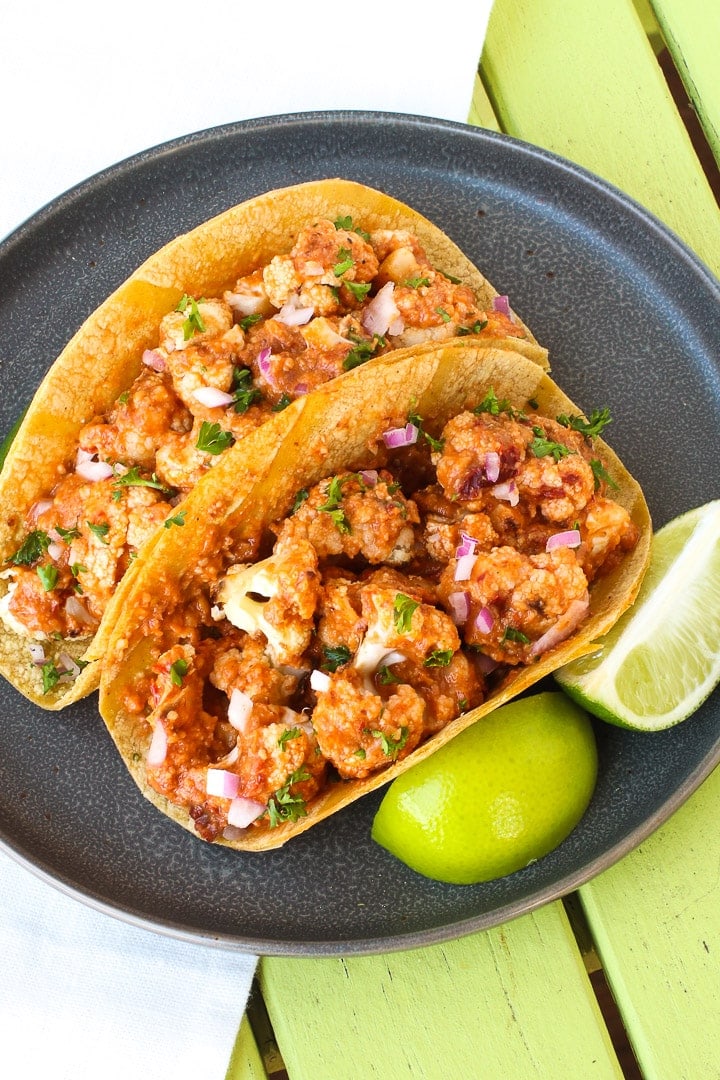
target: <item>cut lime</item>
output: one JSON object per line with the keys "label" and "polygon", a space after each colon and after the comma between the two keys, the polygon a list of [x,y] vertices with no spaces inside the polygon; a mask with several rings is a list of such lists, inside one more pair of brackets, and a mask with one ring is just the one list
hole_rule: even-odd
{"label": "cut lime", "polygon": [[569,835],[587,809],[596,782],[598,762],[594,735],[589,715],[557,690],[519,698],[483,718],[391,783],[373,821],[372,838],[415,871],[436,880],[463,885],[500,878],[547,854]]}
{"label": "cut lime", "polygon": [[603,639],[599,651],[568,664],[554,674],[563,690],[590,712],[610,723],[640,731],[658,731],[675,725],[695,712],[720,681],[720,499],[692,510],[672,520],[654,535],[649,567],[635,603]]}

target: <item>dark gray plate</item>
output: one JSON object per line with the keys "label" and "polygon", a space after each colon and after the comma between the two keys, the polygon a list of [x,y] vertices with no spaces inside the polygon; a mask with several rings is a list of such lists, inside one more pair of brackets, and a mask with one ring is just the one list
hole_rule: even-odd
{"label": "dark gray plate", "polygon": [[[196,134],[138,156],[89,180],[45,208],[0,246],[0,429],[7,432],[59,350],[92,309],[150,253],[180,232],[235,203],[268,189],[319,177],[342,176],[377,186],[421,211],[449,233],[550,347],[555,378],[584,410],[608,405],[614,417],[609,439],[646,490],[656,524],[719,495],[716,478],[720,401],[718,284],[679,241],[629,199],[571,164],[517,141],[452,123],[396,115],[330,112],[251,121]],[[596,794],[580,828],[549,857],[503,880],[472,887],[448,887],[417,876],[370,841],[370,824],[382,793],[367,797],[273,854],[239,854],[205,845],[163,817],[141,797],[117,755],[91,699],[58,715],[39,711],[4,684],[0,688],[0,828],[6,849],[46,879],[105,912],[172,935],[271,954],[343,954],[391,950],[434,942],[496,924],[566,893],[621,857],[660,824],[694,790],[720,758],[720,700],[717,693],[690,721],[666,733],[645,737],[598,725],[602,767]]]}

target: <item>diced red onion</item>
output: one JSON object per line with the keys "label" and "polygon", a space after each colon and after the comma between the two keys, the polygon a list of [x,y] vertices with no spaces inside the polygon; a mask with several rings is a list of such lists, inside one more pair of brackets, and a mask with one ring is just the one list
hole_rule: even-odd
{"label": "diced red onion", "polygon": [[303,325],[310,321],[314,314],[314,307],[301,307],[299,299],[295,297],[288,301],[280,310],[275,317],[276,320],[288,326],[296,326]]}
{"label": "diced red onion", "polygon": [[359,474],[362,480],[366,486],[371,487],[376,485],[378,481],[378,474],[377,470],[362,470]]}
{"label": "diced red onion", "polygon": [[39,643],[33,643],[28,646],[30,654],[33,664],[40,666],[40,665],[44,664],[46,659],[45,652],[43,645]]}
{"label": "diced red onion", "polygon": [[161,765],[165,760],[167,753],[167,734],[163,722],[156,719],[146,761],[147,765],[153,767]]}
{"label": "diced red onion", "polygon": [[232,403],[234,399],[233,395],[211,386],[202,386],[193,391],[193,396],[200,404],[209,408],[224,407]]}
{"label": "diced red onion", "polygon": [[467,554],[461,556],[457,559],[454,577],[454,581],[465,581],[470,579],[473,569],[478,557],[474,554]]}
{"label": "diced red onion", "polygon": [[30,512],[29,517],[34,524],[38,518],[53,506],[53,501],[48,499],[43,499],[34,504]]}
{"label": "diced red onion", "polygon": [[267,303],[267,298],[259,293],[255,294],[251,293],[234,293],[226,290],[224,297],[227,304],[242,317],[262,313]]}
{"label": "diced red onion", "polygon": [[90,613],[82,602],[76,596],[69,596],[65,603],[65,611],[68,617],[76,619],[78,621],[90,626],[95,625],[97,621]]}
{"label": "diced red onion", "polygon": [[79,447],[76,454],[76,466],[84,462],[91,461],[95,457],[94,453],[90,452],[81,447]]}
{"label": "diced red onion", "polygon": [[309,391],[309,384],[300,382],[293,389],[293,396],[301,396],[307,394]]}
{"label": "diced red onion", "polygon": [[239,759],[239,746],[236,744],[224,757],[215,763],[215,768],[226,768],[234,764]]}
{"label": "diced red onion", "polygon": [[56,541],[53,541],[48,545],[47,552],[50,558],[54,561],[59,561],[62,557],[63,553],[65,549],[64,545]]}
{"label": "diced red onion", "polygon": [[516,485],[513,480],[498,484],[491,488],[492,494],[498,499],[504,501],[508,501],[512,507],[516,506],[519,501],[519,493]]}
{"label": "diced red onion", "polygon": [[71,677],[76,678],[80,673],[81,669],[79,665],[68,652],[61,652],[58,656],[58,666],[61,671]]}
{"label": "diced red onion", "polygon": [[272,351],[271,348],[267,347],[262,349],[258,355],[257,360],[259,368],[262,374],[267,378],[271,370],[270,359],[272,355]]}
{"label": "diced red onion", "polygon": [[248,721],[254,705],[253,700],[245,693],[237,688],[234,688],[229,699],[228,714],[228,720],[235,729],[242,733],[246,731]]}
{"label": "diced red onion", "polygon": [[238,774],[222,769],[209,767],[206,773],[206,793],[211,796],[233,799],[236,797],[239,789],[240,778]]}
{"label": "diced red onion", "polygon": [[456,550],[455,555],[458,559],[464,556],[473,555],[478,542],[475,538],[464,532],[461,532],[461,542]]}
{"label": "diced red onion", "polygon": [[317,692],[324,692],[328,690],[330,685],[330,678],[328,674],[317,669],[316,669],[311,672],[310,679],[310,687]]}
{"label": "diced red onion", "polygon": [[361,320],[364,327],[368,332],[374,335],[383,336],[393,327],[393,333],[402,332],[396,329],[398,321],[402,322],[401,314],[395,303],[394,294],[395,283],[390,281],[385,284],[369,302],[364,309]]}
{"label": "diced red onion", "polygon": [[382,662],[386,666],[391,666],[403,662],[407,659],[405,655],[397,650],[393,650],[385,655]]}
{"label": "diced red onion", "polygon": [[492,613],[488,607],[484,606],[479,612],[475,620],[475,628],[485,635],[491,631],[494,624],[494,618]]}
{"label": "diced red onion", "polygon": [[564,547],[575,548],[579,546],[581,542],[581,537],[579,529],[573,529],[553,534],[549,537],[546,543],[546,552],[550,552]]}
{"label": "diced red onion", "polygon": [[456,625],[462,625],[466,622],[469,615],[470,605],[470,600],[468,592],[455,592],[448,595],[448,601],[451,611],[451,616]]}
{"label": "diced red onion", "polygon": [[113,474],[113,468],[109,463],[101,461],[94,461],[91,460],[78,463],[76,467],[76,471],[82,478],[91,482],[101,481],[110,478]]}
{"label": "diced red onion", "polygon": [[166,359],[159,351],[151,349],[147,349],[143,352],[142,359],[142,363],[159,373],[166,369]]}
{"label": "diced red onion", "polygon": [[500,473],[500,464],[501,466],[500,455],[496,452],[490,451],[485,454],[485,472],[488,480],[494,484],[498,480]]}
{"label": "diced red onion", "polygon": [[411,445],[416,443],[419,433],[419,429],[412,423],[408,423],[403,427],[393,428],[383,432],[382,437],[385,444],[388,448],[396,448]]}
{"label": "diced red onion", "polygon": [[549,630],[533,643],[530,649],[531,656],[539,656],[563,641],[574,631],[583,620],[589,609],[589,598],[586,594],[584,598],[574,600],[566,611]]}
{"label": "diced red onion", "polygon": [[245,829],[255,820],[264,813],[266,809],[265,805],[254,800],[243,797],[235,797],[231,803],[228,812],[228,824],[233,827],[240,829]]}
{"label": "diced red onion", "polygon": [[511,311],[509,303],[509,297],[506,295],[498,295],[493,298],[492,305],[493,310],[501,313],[511,317]]}

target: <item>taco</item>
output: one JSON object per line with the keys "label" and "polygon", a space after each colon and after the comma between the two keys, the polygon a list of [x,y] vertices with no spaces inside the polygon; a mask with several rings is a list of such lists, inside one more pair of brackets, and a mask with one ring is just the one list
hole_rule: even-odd
{"label": "taco", "polygon": [[243,446],[255,480],[237,483],[228,457],[185,500],[185,529],[158,532],[139,559],[140,572],[119,587],[122,611],[109,643],[100,690],[100,711],[119,752],[144,795],[171,818],[207,841],[255,851],[276,847],[412,766],[485,714],[565,663],[592,649],[636,595],[648,559],[651,528],[647,507],[637,483],[599,435],[610,418],[604,409],[584,417],[537,364],[507,350],[453,343],[414,354],[398,352],[319,389],[249,436]]}
{"label": "taco", "polygon": [[85,322],[44,378],[8,455],[0,482],[0,671],[22,692],[43,707],[58,708],[96,688],[115,588],[156,528],[183,525],[182,499],[243,437],[300,397],[348,370],[399,349],[421,349],[456,336],[498,342],[547,367],[547,354],[499,294],[440,229],[403,204],[362,184],[328,179],[270,192],[231,209],[175,240],[151,257]]}

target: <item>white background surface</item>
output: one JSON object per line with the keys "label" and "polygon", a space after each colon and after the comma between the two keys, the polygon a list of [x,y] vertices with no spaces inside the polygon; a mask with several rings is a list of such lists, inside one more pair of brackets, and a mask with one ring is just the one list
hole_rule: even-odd
{"label": "white background surface", "polygon": [[[114,6],[84,3],[42,4],[25,0],[3,5],[0,98],[3,103],[0,181],[0,238],[7,234],[50,200],[96,172],[135,153],[181,135],[241,119],[310,110],[355,109],[401,112],[465,122],[492,0],[460,0],[444,8],[365,0],[362,5],[219,2],[125,3]],[[255,958],[172,940],[126,925],[60,893],[0,852],[0,1039],[3,1062],[16,1062],[26,1080],[116,1080],[146,1076],[156,1080],[223,1080],[250,985]]]}

